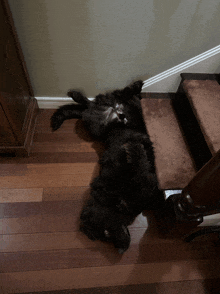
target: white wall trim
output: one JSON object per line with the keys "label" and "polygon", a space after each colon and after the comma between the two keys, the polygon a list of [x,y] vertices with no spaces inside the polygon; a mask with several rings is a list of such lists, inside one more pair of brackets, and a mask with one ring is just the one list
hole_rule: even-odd
{"label": "white wall trim", "polygon": [[141,92],[176,92],[178,86],[181,79],[180,74],[185,72],[190,73],[216,73],[216,71],[220,66],[220,45],[219,45],[201,54],[167,70],[145,81]]}

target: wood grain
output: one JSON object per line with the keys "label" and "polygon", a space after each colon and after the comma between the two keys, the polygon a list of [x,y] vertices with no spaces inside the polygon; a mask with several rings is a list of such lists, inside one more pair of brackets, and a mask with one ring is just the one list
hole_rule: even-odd
{"label": "wood grain", "polygon": [[91,268],[69,269],[57,270],[18,272],[0,274],[3,286],[6,292],[18,293],[36,291],[50,291],[66,289],[71,289],[99,287],[104,287],[120,285],[130,285],[148,283],[158,283],[195,280],[204,278],[203,272],[206,272],[208,278],[219,278],[220,270],[216,271],[215,266],[220,269],[215,260],[208,261],[199,261],[195,262],[191,261],[173,262],[166,262],[132,265],[116,265],[104,267],[94,267],[91,272]]}
{"label": "wood grain", "polygon": [[19,202],[37,202],[42,201],[43,193],[43,188],[35,188],[31,189],[0,189],[0,203]]}
{"label": "wood grain", "polygon": [[[11,176],[7,177],[4,177],[1,179],[0,188],[26,188],[24,189],[33,188],[38,188],[57,187],[68,186],[66,187],[73,186],[71,187],[89,186],[93,176],[91,173],[87,172],[86,173],[86,169],[85,172],[80,174],[75,173],[73,174],[56,174],[50,175],[42,174],[30,175],[15,177]],[[97,176],[97,174],[93,175],[95,176]]]}

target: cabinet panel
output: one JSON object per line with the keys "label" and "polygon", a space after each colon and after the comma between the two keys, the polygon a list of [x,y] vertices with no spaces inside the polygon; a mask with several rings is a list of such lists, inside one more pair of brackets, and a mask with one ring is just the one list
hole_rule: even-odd
{"label": "cabinet panel", "polygon": [[8,152],[17,150],[19,154],[28,154],[30,147],[33,130],[38,108],[37,102],[34,96],[22,52],[16,32],[7,0],[0,0],[0,26],[1,30],[0,39],[0,106],[1,104],[0,119],[1,133],[0,140],[0,153],[7,151]]}
{"label": "cabinet panel", "polygon": [[15,138],[14,134],[5,114],[1,105],[0,106],[0,138],[1,138],[0,142],[0,146],[6,146],[4,145],[13,146],[17,144],[17,142]]}

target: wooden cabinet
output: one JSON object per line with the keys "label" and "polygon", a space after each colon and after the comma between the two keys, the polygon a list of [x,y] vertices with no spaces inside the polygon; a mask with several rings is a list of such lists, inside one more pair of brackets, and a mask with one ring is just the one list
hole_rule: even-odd
{"label": "wooden cabinet", "polygon": [[16,32],[8,3],[6,0],[0,0],[0,26],[1,30],[0,37],[0,155],[3,153],[14,153],[17,155],[27,155],[30,151],[35,123],[38,110],[38,106],[31,85],[27,71],[22,52]]}

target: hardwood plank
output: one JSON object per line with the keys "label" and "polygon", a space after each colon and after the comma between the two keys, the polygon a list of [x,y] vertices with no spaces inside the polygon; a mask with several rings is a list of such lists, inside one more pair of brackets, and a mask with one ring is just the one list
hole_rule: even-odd
{"label": "hardwood plank", "polygon": [[46,164],[28,164],[27,166],[27,170],[26,174],[31,175],[43,174],[48,175],[53,175],[58,173],[61,174],[65,175],[76,174],[93,173],[94,169],[98,168],[97,167],[97,163],[55,163],[49,164],[44,163]]}
{"label": "hardwood plank", "polygon": [[[78,202],[78,210],[71,213],[60,215],[43,215],[39,211],[39,215],[33,215],[26,217],[10,218],[6,218],[0,219],[0,234],[25,234],[57,232],[71,232],[79,230],[79,219],[83,204],[83,202],[80,206]],[[143,228],[147,229],[148,225],[147,224],[147,218],[139,215],[135,221],[129,228]]]}
{"label": "hardwood plank", "polygon": [[[40,233],[26,234],[11,234],[1,235],[2,247],[0,252],[14,252],[23,251],[46,250],[53,250],[58,249],[58,250],[78,248],[108,248],[109,246],[114,249],[113,245],[105,242],[96,241],[92,241],[87,238],[84,234],[78,231],[74,231],[66,232],[65,230],[62,232]],[[131,237],[131,245],[137,244],[141,245],[146,243],[150,245],[160,244],[169,244],[171,247],[175,240],[175,244],[181,244],[183,241],[180,239],[163,238],[158,236],[154,233],[150,232],[145,228],[131,226],[129,229]]]}
{"label": "hardwood plank", "polygon": [[182,294],[209,294],[207,293],[214,294],[218,294],[220,290],[220,283],[219,279],[212,279],[206,280],[208,279],[204,280],[186,281],[171,282],[163,283],[159,283],[155,285],[155,292],[153,293],[162,294],[177,294],[175,293]]}
{"label": "hardwood plank", "polygon": [[3,164],[1,165],[1,169],[0,176],[16,176],[35,175],[39,173],[40,174],[46,174],[50,175],[58,173],[61,174],[69,174],[84,173],[85,171],[90,172],[92,173],[95,168],[97,167],[97,163],[89,163],[85,162],[87,163],[51,163],[37,164],[33,163],[16,165],[17,164]]}
{"label": "hardwood plank", "polygon": [[52,215],[36,215],[28,217],[12,218],[8,218],[0,219],[0,233],[5,235],[10,234],[29,234],[47,232],[47,233],[56,232],[71,232],[79,230],[79,224],[78,220],[80,215],[70,214],[67,215],[58,215],[60,216]]}
{"label": "hardwood plank", "polygon": [[163,283],[145,284],[129,285],[125,285],[105,287],[86,288],[78,289],[73,289],[53,291],[34,292],[40,294],[95,294],[99,293],[112,294],[123,294],[132,293],[141,294],[145,293],[150,294],[177,294],[175,293],[182,294],[208,294],[206,293],[219,294],[220,292],[220,283],[219,279],[207,279],[204,281],[200,280],[190,281],[169,282]]}
{"label": "hardwood plank", "polygon": [[[78,213],[86,199],[82,199],[78,199],[73,201],[46,201],[42,202],[16,203],[4,203],[0,204],[0,218],[15,218],[30,217],[36,215],[57,215],[78,214]],[[74,188],[73,190],[73,195],[74,193]]]}
{"label": "hardwood plank", "polygon": [[34,142],[31,149],[33,153],[38,152],[95,152],[95,150],[93,147],[93,142],[89,142],[75,143],[71,143],[71,144],[67,142],[62,143],[58,142],[54,142],[52,145],[50,142]]}
{"label": "hardwood plank", "polygon": [[36,125],[35,134],[36,136],[33,137],[37,138],[37,135],[40,134],[72,134],[72,138],[73,136],[75,137],[76,135],[75,124],[71,123],[73,124],[64,125],[66,126],[62,128],[60,128],[54,132],[52,130],[50,126],[47,122],[46,126],[45,124],[40,124]]}
{"label": "hardwood plank", "polygon": [[1,272],[12,272],[38,270],[48,270],[63,269],[87,267],[111,266],[115,264],[119,265],[132,264],[140,264],[175,261],[195,260],[201,260],[216,259],[216,256],[219,256],[219,248],[214,246],[212,242],[197,241],[192,244],[181,242],[164,243],[159,240],[157,244],[150,244],[146,241],[139,244],[133,242],[129,248],[123,255],[119,254],[117,250],[108,244],[103,243],[103,247],[77,248],[71,248],[64,250],[46,250],[0,253],[1,267]]}
{"label": "hardwood plank", "polygon": [[[78,134],[74,133],[73,131],[69,133],[62,131],[58,132],[48,133],[36,133],[36,131],[33,139],[36,144],[36,142],[41,143],[48,142],[52,143],[56,142],[60,142],[60,143],[65,141],[65,143],[70,144],[83,143],[85,142],[83,138],[80,138]],[[89,141],[87,142],[93,142],[91,141],[87,140]]]}
{"label": "hardwood plank", "polygon": [[19,202],[37,202],[42,201],[43,193],[43,189],[41,188],[33,188],[31,189],[0,189],[0,203]]}
{"label": "hardwood plank", "polygon": [[25,164],[17,165],[19,164],[6,164],[2,163],[1,166],[0,173],[0,177],[7,176],[12,176],[12,175],[16,176],[25,175],[25,174],[27,171],[27,165]]}
{"label": "hardwood plank", "polygon": [[2,281],[2,287],[5,292],[9,292],[18,293],[36,291],[50,291],[66,289],[73,289],[99,287],[105,287],[121,285],[131,285],[147,283],[152,284],[154,283],[169,282],[201,280],[205,277],[208,279],[215,278],[219,278],[220,272],[220,266],[217,260],[203,260],[199,261],[163,262],[146,264],[124,265],[118,265],[102,267],[86,268],[56,270],[19,272],[9,273],[4,273],[0,274],[0,277]]}
{"label": "hardwood plank", "polygon": [[[59,152],[55,153],[51,152],[43,152],[37,153],[31,152],[29,156],[30,157],[4,157],[0,155],[0,163],[3,164],[7,165],[12,164],[17,167],[19,173],[19,165],[23,164],[36,163],[42,163],[40,164],[49,163],[75,163],[80,162],[84,163],[88,162],[97,162],[99,157],[98,155],[95,151],[93,152]],[[5,166],[3,172],[6,173],[2,175],[12,175],[13,175],[13,172],[16,173],[16,171],[13,166],[12,173],[12,174],[10,174],[10,169],[11,167],[9,166],[7,171]]]}
{"label": "hardwood plank", "polygon": [[43,193],[43,201],[58,201],[71,200],[88,199],[90,192],[90,188],[89,186],[85,186],[85,187],[79,186],[81,187],[62,187],[56,188],[58,187],[52,188],[44,188]]}
{"label": "hardwood plank", "polygon": [[93,177],[97,176],[98,174],[95,170],[93,174],[89,172],[88,173],[74,174],[59,174],[47,175],[45,174],[41,175],[41,174],[21,176],[17,177],[12,176],[4,177],[1,179],[0,188],[17,188],[21,189],[36,188],[59,187],[65,186],[70,187],[70,186],[75,187],[85,186],[89,186],[90,183]]}
{"label": "hardwood plank", "polygon": [[[74,268],[89,267],[106,266],[110,266],[116,263],[119,264],[125,264],[140,263],[144,262],[144,258],[139,260],[138,255],[138,246],[133,245],[129,249],[129,251],[125,252],[123,256],[119,254],[117,250],[112,247],[108,246],[103,246],[103,248],[80,248],[64,250],[54,250],[26,252],[0,253],[1,265],[1,272],[16,272],[36,270],[48,270],[63,269]],[[155,253],[154,258],[150,258],[151,260],[155,260]],[[146,251],[149,247],[145,247]],[[14,262],[16,259],[16,263]]]}
{"label": "hardwood plank", "polygon": [[[0,235],[0,239],[1,245],[0,252],[9,252],[28,251],[43,250],[66,249],[76,248],[97,247],[100,242],[94,242],[90,240],[83,234],[79,232],[56,232],[54,233],[44,233],[26,234],[4,235]],[[105,244],[100,244],[103,246]]]}

